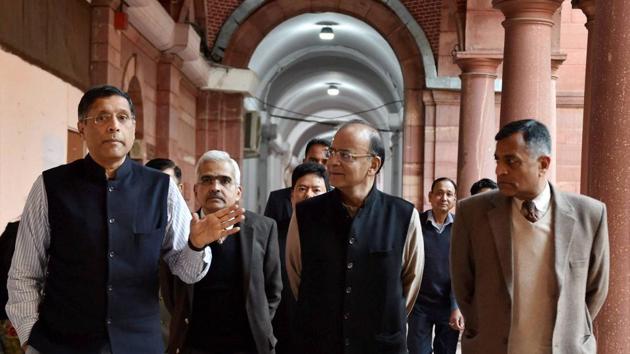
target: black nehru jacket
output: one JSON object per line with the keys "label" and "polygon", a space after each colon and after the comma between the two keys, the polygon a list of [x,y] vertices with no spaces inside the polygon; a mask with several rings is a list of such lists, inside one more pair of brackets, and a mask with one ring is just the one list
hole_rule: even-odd
{"label": "black nehru jacket", "polygon": [[339,190],[335,190],[307,200],[297,205],[296,210],[299,230],[302,264],[301,278],[296,315],[296,353],[316,353],[320,354],[350,353],[359,354],[382,353],[406,353],[406,330],[407,312],[401,277],[403,250],[413,210],[413,205],[399,198],[382,193],[373,187],[363,205],[354,218],[350,217],[342,203]]}
{"label": "black nehru jacket", "polygon": [[190,347],[208,353],[223,353],[256,351],[256,347],[250,327],[247,315],[245,302],[241,253],[237,234],[226,238],[223,243],[214,242],[209,245],[213,256],[211,265],[207,274],[202,280],[194,285],[193,307],[191,321],[187,339]]}
{"label": "black nehru jacket", "polygon": [[115,179],[107,181],[104,169],[88,157],[45,171],[43,177],[48,203],[50,234],[49,258],[43,299],[39,308],[39,318],[30,334],[29,343],[42,353],[51,354],[97,353],[109,341],[113,353],[160,353],[164,351],[160,330],[158,295],[158,262],[167,223],[167,203],[169,177],[161,172],[141,166],[127,158],[118,170]]}
{"label": "black nehru jacket", "polygon": [[420,290],[416,301],[416,305],[447,307],[453,307],[455,303],[452,295],[449,262],[449,254],[452,223],[445,226],[443,231],[440,234],[428,219],[429,211],[425,211],[420,216],[424,243],[425,257],[425,262]]}

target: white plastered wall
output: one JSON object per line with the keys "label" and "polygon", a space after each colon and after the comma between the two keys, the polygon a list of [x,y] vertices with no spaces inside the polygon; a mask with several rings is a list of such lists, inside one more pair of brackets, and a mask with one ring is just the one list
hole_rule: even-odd
{"label": "white plastered wall", "polygon": [[79,89],[51,74],[27,62],[15,55],[0,49],[0,231],[4,230],[6,224],[21,215],[28,194],[34,181],[43,170],[66,163],[67,155],[67,141],[68,129],[76,129],[76,108],[83,93]]}

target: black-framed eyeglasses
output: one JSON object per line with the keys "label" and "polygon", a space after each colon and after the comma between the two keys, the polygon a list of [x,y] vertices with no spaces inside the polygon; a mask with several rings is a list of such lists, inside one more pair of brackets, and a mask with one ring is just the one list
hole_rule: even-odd
{"label": "black-framed eyeglasses", "polygon": [[120,124],[125,125],[131,124],[131,122],[136,118],[126,113],[116,113],[115,115],[110,113],[102,113],[95,116],[89,116],[80,120],[83,121],[92,120],[95,125],[102,125],[112,121],[114,116]]}
{"label": "black-framed eyeglasses", "polygon": [[210,186],[214,184],[216,180],[217,181],[223,186],[228,186],[232,184],[233,182],[232,178],[228,176],[220,176],[204,175],[199,178],[198,184],[200,184],[206,186]]}
{"label": "black-framed eyeglasses", "polygon": [[347,163],[355,162],[354,161],[359,158],[370,157],[376,156],[372,153],[362,154],[354,154],[349,151],[345,150],[337,150],[333,148],[329,148],[326,152],[326,157],[329,159],[333,158],[336,154],[338,156],[340,161]]}

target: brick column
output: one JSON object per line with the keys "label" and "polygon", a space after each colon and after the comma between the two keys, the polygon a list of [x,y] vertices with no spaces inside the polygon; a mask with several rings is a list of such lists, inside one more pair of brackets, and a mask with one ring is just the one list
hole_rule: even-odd
{"label": "brick column", "polygon": [[424,194],[424,144],[425,124],[422,100],[423,90],[409,89],[405,91],[405,112],[403,145],[403,198],[414,204],[418,210],[422,210]]}
{"label": "brick column", "polygon": [[588,187],[589,144],[590,124],[591,100],[591,96],[592,64],[594,55],[593,51],[595,46],[594,41],[595,5],[595,0],[572,0],[573,8],[580,8],[586,16],[587,20],[585,26],[588,32],[586,64],[586,70],[584,94],[583,120],[582,133],[581,179],[581,194],[589,194]]}
{"label": "brick column", "polygon": [[201,155],[207,151],[211,141],[211,127],[216,124],[212,119],[210,112],[210,97],[211,95],[209,91],[198,90],[196,105],[196,111],[195,128],[196,132],[195,143],[195,159],[197,160]]}
{"label": "brick column", "polygon": [[553,54],[551,61],[551,100],[550,104],[551,108],[551,114],[548,126],[549,131],[552,138],[552,151],[551,153],[552,163],[550,167],[549,179],[552,183],[556,183],[558,166],[556,162],[557,160],[557,141],[556,137],[557,129],[557,101],[556,97],[557,91],[557,83],[558,77],[557,72],[560,66],[566,59],[566,54]]}
{"label": "brick column", "polygon": [[495,106],[494,83],[497,76],[496,70],[501,61],[501,54],[492,55],[476,53],[458,52],[455,56],[456,61],[463,72],[460,76],[462,85],[461,96],[459,131],[458,140],[457,179],[458,188],[457,192],[458,198],[463,198],[469,195],[470,185],[482,178],[494,178],[494,170],[495,164],[493,155],[495,147],[494,136],[497,130],[497,123],[495,117]]}
{"label": "brick column", "polygon": [[588,144],[588,170],[587,189],[590,195],[606,203],[608,212],[608,220],[611,260],[610,265],[610,285],[606,303],[596,319],[595,331],[598,343],[598,353],[603,354],[630,353],[630,339],[628,328],[628,318],[630,318],[630,281],[628,280],[630,236],[630,171],[628,160],[630,149],[630,83],[627,76],[630,71],[630,21],[630,7],[625,0],[612,0],[597,3],[595,18],[604,20],[594,28],[593,40],[594,47],[592,53],[590,122]]}
{"label": "brick column", "polygon": [[221,126],[222,140],[222,150],[226,151],[241,165],[244,154],[243,149],[244,144],[243,141],[244,137],[243,128],[243,117],[244,113],[243,100],[243,95],[239,93],[223,93],[222,106]]}
{"label": "brick column", "polygon": [[170,138],[174,135],[172,129],[176,129],[178,121],[178,100],[179,84],[181,77],[180,71],[177,68],[178,60],[175,56],[169,55],[163,55],[158,64],[157,81],[156,106],[156,157],[174,157],[175,150],[170,148],[177,143]]}
{"label": "brick column", "polygon": [[203,91],[199,96],[197,108],[197,132],[196,153],[198,158],[206,151],[215,149],[226,151],[238,162],[242,162],[243,154],[243,116],[244,112],[243,101],[243,95],[239,93],[227,93],[216,91]]}
{"label": "brick column", "polygon": [[119,7],[120,0],[94,0],[91,5],[92,9],[91,37],[90,56],[90,79],[92,85],[110,84],[119,86],[120,82],[122,66],[121,59],[121,36],[118,31],[114,28],[114,10]]}
{"label": "brick column", "polygon": [[551,54],[551,35],[553,23],[553,16],[563,0],[493,0],[493,7],[502,11],[506,18],[503,24],[505,31],[502,98],[500,122],[502,126],[512,121],[527,118],[535,118],[549,126],[551,121],[551,70],[550,66]]}

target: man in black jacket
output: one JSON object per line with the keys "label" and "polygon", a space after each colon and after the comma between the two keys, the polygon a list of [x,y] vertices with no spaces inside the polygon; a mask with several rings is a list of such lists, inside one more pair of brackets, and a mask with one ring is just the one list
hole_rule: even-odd
{"label": "man in black jacket", "polygon": [[352,121],[342,126],[336,134],[329,152],[327,167],[334,190],[298,204],[290,225],[287,243],[287,270],[292,292],[297,299],[296,324],[296,353],[319,353],[323,354],[350,353],[362,354],[379,353],[406,353],[406,321],[418,293],[424,259],[422,236],[418,214],[413,205],[401,199],[382,193],[375,188],[375,179],[385,159],[385,150],[379,132],[363,121]]}

